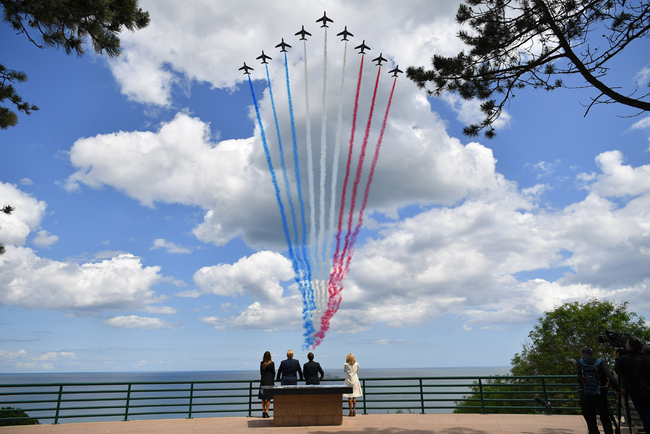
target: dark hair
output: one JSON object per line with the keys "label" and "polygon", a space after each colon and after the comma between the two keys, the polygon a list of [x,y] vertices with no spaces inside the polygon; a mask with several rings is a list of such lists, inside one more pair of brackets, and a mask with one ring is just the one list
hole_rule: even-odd
{"label": "dark hair", "polygon": [[269,365],[272,361],[271,353],[268,351],[267,350],[264,354],[263,358],[262,367],[265,368]]}
{"label": "dark hair", "polygon": [[641,352],[643,349],[643,345],[637,338],[633,337],[629,337],[627,342],[629,343],[630,347],[633,351]]}
{"label": "dark hair", "polygon": [[307,356],[309,361],[312,361],[314,358],[314,354],[311,352],[309,352]]}

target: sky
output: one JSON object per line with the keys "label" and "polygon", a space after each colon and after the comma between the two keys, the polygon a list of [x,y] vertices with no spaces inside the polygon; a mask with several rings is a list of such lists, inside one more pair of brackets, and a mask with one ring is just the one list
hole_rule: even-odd
{"label": "sky", "polygon": [[[562,303],[593,299],[628,302],[630,311],[650,317],[650,116],[616,104],[585,108],[598,94],[577,77],[566,80],[570,88],[550,92],[520,89],[498,123],[496,139],[463,137],[462,126],[481,120],[477,103],[449,95],[429,97],[403,74],[394,79],[388,69],[428,65],[434,53],[451,56],[463,49],[454,20],[457,1],[294,1],[154,0],[140,2],[152,19],[147,29],[121,33],[123,53],[113,60],[90,51],[80,58],[54,49],[41,50],[3,23],[0,27],[0,57],[5,67],[25,72],[30,80],[15,87],[23,99],[41,108],[29,116],[20,114],[18,126],[0,132],[0,206],[14,206],[11,216],[0,215],[0,239],[7,251],[0,259],[0,373],[255,370],[267,349],[278,362],[290,348],[300,361],[306,361],[309,322],[319,331],[328,293],[315,274],[331,270],[335,241],[327,260],[328,227],[333,190],[338,214],[352,129],[359,70],[361,74],[352,162],[358,161],[373,109],[352,228],[357,222],[376,149],[380,146],[358,237],[349,254],[349,268],[340,283],[340,306],[332,312],[330,327],[312,351],[325,369],[339,369],[351,352],[363,368],[507,366],[540,316]],[[627,94],[649,86],[650,44],[645,40],[630,44],[613,62],[603,81]],[[301,249],[301,211],[321,248]],[[299,185],[293,155],[295,133],[304,207],[294,193],[293,208],[284,192]],[[316,22],[325,9],[333,21],[327,31]],[[347,192],[347,217],[356,172],[353,164]],[[276,121],[285,153],[287,172],[282,171]],[[353,35],[348,43],[335,36],[346,26]],[[365,57],[352,48],[364,41],[371,49]],[[293,35],[303,27],[313,35],[305,42]],[[269,57],[268,75],[258,59],[263,49]],[[285,54],[275,47],[282,39],[292,47]],[[387,60],[380,69],[370,61],[380,54]],[[244,62],[254,68],[249,77],[238,70]],[[313,163],[309,172],[307,136],[311,143]],[[309,310],[309,294],[315,294],[316,310]],[[313,269],[312,284],[305,276],[308,263]],[[264,145],[268,147],[274,174],[269,169]],[[330,183],[337,160],[336,190]],[[288,73],[292,100],[290,107],[286,84]],[[284,205],[285,227],[277,196]]]}

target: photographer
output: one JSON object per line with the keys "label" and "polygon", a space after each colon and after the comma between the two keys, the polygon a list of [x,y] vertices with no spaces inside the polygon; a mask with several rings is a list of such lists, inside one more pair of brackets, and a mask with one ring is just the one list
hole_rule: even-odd
{"label": "photographer", "polygon": [[576,364],[579,388],[579,394],[581,407],[583,416],[587,424],[589,434],[599,434],[596,418],[598,412],[603,428],[605,434],[613,434],[612,423],[609,414],[609,409],[607,399],[607,392],[608,384],[617,391],[621,390],[620,386],[605,363],[600,359],[593,357],[591,348],[585,347],[580,350],[581,357]]}
{"label": "photographer", "polygon": [[615,370],[621,380],[623,388],[621,394],[627,394],[631,399],[643,423],[645,432],[650,428],[650,357],[642,353],[643,345],[639,340],[633,337],[629,337],[626,343],[627,352],[621,356],[617,350],[615,354],[616,361]]}

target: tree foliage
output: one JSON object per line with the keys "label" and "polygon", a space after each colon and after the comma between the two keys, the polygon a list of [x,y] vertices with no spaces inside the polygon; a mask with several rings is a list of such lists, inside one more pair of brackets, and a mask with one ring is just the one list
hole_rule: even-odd
{"label": "tree foliage", "polygon": [[[613,347],[608,343],[599,342],[599,336],[605,335],[605,330],[611,330],[622,335],[627,334],[637,337],[643,342],[650,342],[650,329],[645,323],[645,319],[628,310],[628,302],[620,303],[592,299],[585,303],[573,302],[557,306],[538,320],[522,346],[522,351],[515,354],[511,361],[511,368],[508,375],[497,377],[485,383],[482,391],[489,392],[490,406],[504,407],[516,405],[528,406],[529,409],[515,410],[519,412],[538,412],[543,408],[535,404],[522,381],[511,377],[547,375],[571,375],[565,382],[576,383],[576,362],[580,357],[580,349],[585,346],[591,347],[594,357],[602,358],[613,370]],[[459,402],[455,412],[477,412],[477,401],[480,397],[478,386],[474,386],[471,395],[466,397],[469,401]],[[559,401],[569,400],[558,405],[575,405],[576,394],[566,394],[566,386],[547,386],[547,392],[554,395]],[[496,408],[489,411],[511,413],[516,411]],[[554,383],[561,384],[565,380],[557,379]]]}
{"label": "tree foliage", "polygon": [[[493,124],[514,97],[516,90],[528,87],[549,90],[565,87],[562,76],[581,75],[588,84],[600,93],[592,99],[587,110],[595,103],[620,103],[644,111],[650,111],[650,93],[626,95],[618,92],[614,86],[605,84],[602,80],[609,70],[612,59],[634,41],[650,36],[650,2],[643,0],[467,0],[467,4],[460,4],[455,21],[472,29],[460,31],[458,36],[470,49],[450,58],[435,54],[432,59],[432,69],[427,70],[423,67],[408,67],[407,76],[431,94],[438,96],[444,92],[455,92],[465,99],[482,100],[481,109],[485,117],[481,123],[466,126],[463,131],[467,136],[477,136],[483,129],[487,138],[495,136]],[[650,83],[642,83],[647,88]]]}
{"label": "tree foliage", "polygon": [[40,424],[37,418],[30,418],[28,414],[24,411],[18,408],[8,407],[2,407],[0,413],[0,418],[9,418],[9,420],[0,420],[0,426],[34,425]]}
{"label": "tree foliage", "polygon": [[[40,48],[52,47],[61,48],[68,54],[74,52],[79,56],[84,55],[84,40],[90,39],[94,51],[99,54],[105,53],[110,57],[119,56],[121,49],[118,34],[125,28],[132,31],[146,27],[149,23],[149,14],[138,7],[139,0],[0,0],[0,5],[3,10],[3,21],[7,23],[19,34],[23,34],[36,46]],[[35,105],[24,102],[16,93],[12,84],[26,81],[27,77],[23,72],[13,71],[0,64],[0,104],[7,100],[19,110],[27,114],[39,109]],[[5,129],[16,125],[18,118],[14,111],[6,107],[0,107],[0,128]]]}
{"label": "tree foliage", "polygon": [[[0,208],[0,212],[5,213],[3,214],[9,215],[16,209],[8,205],[6,205],[2,208]],[[4,245],[0,244],[0,255],[4,254],[5,252],[5,250]]]}
{"label": "tree foliage", "polygon": [[645,324],[645,319],[632,312],[628,312],[628,302],[619,304],[612,302],[593,299],[583,304],[576,302],[560,305],[540,318],[530,333],[520,353],[515,354],[511,362],[512,367],[510,371],[512,375],[566,375],[575,374],[575,365],[582,347],[587,346],[591,348],[595,357],[601,358],[612,368],[614,363],[613,350],[609,344],[599,342],[598,337],[608,330],[623,334],[627,333],[638,338],[644,342],[650,342],[650,330]]}

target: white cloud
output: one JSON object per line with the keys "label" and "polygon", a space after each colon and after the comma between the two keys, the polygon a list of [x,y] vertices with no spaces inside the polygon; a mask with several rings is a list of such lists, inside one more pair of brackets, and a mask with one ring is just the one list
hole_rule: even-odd
{"label": "white cloud", "polygon": [[276,303],[283,297],[283,289],[280,282],[289,280],[293,278],[293,272],[290,261],[277,252],[263,251],[241,259],[234,264],[222,264],[210,267],[203,267],[194,274],[194,281],[202,292],[231,297],[242,296],[246,294],[250,297],[272,303]]}
{"label": "white cloud", "polygon": [[44,215],[46,207],[45,202],[37,200],[30,195],[21,191],[11,184],[0,182],[0,208],[9,205],[16,209],[9,215],[0,212],[0,243],[8,245],[16,245],[20,246],[24,245],[30,232],[38,228]]}
{"label": "white cloud", "polygon": [[170,306],[153,306],[149,305],[142,309],[143,312],[153,314],[161,314],[172,315],[176,314],[180,311],[179,310]]}
{"label": "white cloud", "polygon": [[30,248],[8,246],[6,253],[0,257],[0,304],[8,304],[37,309],[114,309],[143,306],[158,300],[151,287],[161,280],[160,267],[143,267],[139,258],[129,254],[124,254],[95,263],[78,263],[54,261],[36,256]]}
{"label": "white cloud", "polygon": [[154,250],[162,248],[166,249],[167,253],[174,254],[189,254],[192,252],[192,248],[180,246],[174,243],[161,238],[159,238],[154,240],[153,246],[149,250]]}
{"label": "white cloud", "polygon": [[75,359],[76,357],[73,352],[58,351],[53,351],[45,353],[33,354],[21,349],[20,351],[14,352],[0,350],[0,366],[10,366],[19,369],[38,369],[51,370],[55,368],[55,363],[62,360],[69,359]]}
{"label": "white cloud", "polygon": [[45,247],[49,246],[59,241],[59,237],[54,235],[49,234],[48,231],[40,230],[35,238],[34,237],[33,243],[38,246]]}
{"label": "white cloud", "polygon": [[[431,53],[435,51],[449,55],[461,46],[456,34],[458,28],[452,18],[458,2],[443,2],[433,3],[421,0],[401,4],[399,8],[373,5],[373,13],[368,13],[367,4],[337,0],[304,3],[244,1],[237,2],[197,0],[182,5],[172,0],[143,1],[141,6],[151,14],[151,22],[146,29],[120,35],[125,53],[108,63],[124,94],[135,101],[165,106],[169,105],[174,84],[189,81],[208,82],[214,87],[231,89],[245,79],[237,69],[244,59],[255,59],[262,50],[278,43],[282,37],[297,48],[299,44],[294,34],[303,24],[314,36],[312,43],[318,43],[321,34],[315,21],[326,9],[336,22],[330,29],[330,39],[346,25],[358,41],[365,40],[377,54],[381,52],[401,65],[421,64],[429,65]],[[272,19],[251,20],[251,9],[259,17],[277,17]]]}
{"label": "white cloud", "polygon": [[128,316],[119,316],[105,320],[104,323],[112,327],[130,329],[145,329],[149,330],[154,329],[165,329],[178,328],[178,326],[166,321],[157,318],[145,317],[141,317],[134,315]]}

